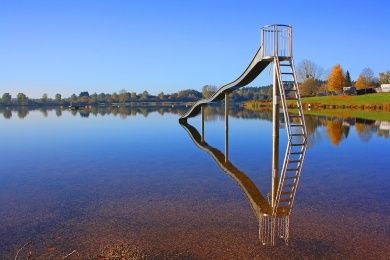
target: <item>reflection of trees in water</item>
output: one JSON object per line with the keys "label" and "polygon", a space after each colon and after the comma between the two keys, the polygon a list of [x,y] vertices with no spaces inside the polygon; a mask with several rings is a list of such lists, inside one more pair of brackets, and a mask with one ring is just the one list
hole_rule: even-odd
{"label": "reflection of trees in water", "polygon": [[58,106],[55,110],[56,116],[58,117],[62,116],[62,112],[61,108],[58,108]]}
{"label": "reflection of trees in water", "polygon": [[326,121],[326,128],[328,136],[332,144],[337,145],[341,142],[343,135],[343,131],[342,126],[343,128],[342,120],[334,119],[336,120],[329,119],[327,120]]}
{"label": "reflection of trees in water", "polygon": [[370,140],[375,132],[377,132],[379,127],[374,123],[377,121],[361,119],[356,119],[355,128],[358,135],[361,140],[366,142]]}
{"label": "reflection of trees in water", "polygon": [[386,139],[389,137],[389,132],[390,132],[389,130],[385,130],[379,129],[377,133],[377,135]]}
{"label": "reflection of trees in water", "polygon": [[[321,132],[317,130],[325,126],[326,137],[329,138],[333,145],[338,145],[344,139],[348,138],[351,128],[355,127],[356,132],[362,141],[369,141],[375,133],[379,136],[385,138],[389,138],[389,132],[388,127],[381,128],[381,124],[386,124],[390,125],[390,123],[378,121],[355,118],[342,118],[327,116],[320,116],[306,115],[305,119],[308,136],[308,145],[311,146],[322,139]],[[93,107],[77,110],[69,110],[57,107],[55,108],[44,108],[38,109],[46,118],[52,109],[58,118],[62,115],[64,111],[71,113],[74,117],[78,115],[87,119],[90,115],[97,116],[105,116],[107,115],[118,116],[123,119],[134,116],[141,115],[146,117],[151,113],[157,113],[161,115],[167,114],[182,114],[189,108],[183,107],[156,107],[109,106],[105,107]],[[272,110],[256,111],[247,110],[237,106],[232,106],[229,110],[229,116],[242,119],[258,119],[272,121]],[[224,120],[224,107],[220,105],[208,105],[205,110],[205,118],[207,121],[220,120]],[[25,118],[31,110],[37,110],[25,107],[11,108],[1,107],[0,112],[7,119],[11,118],[13,113],[16,113],[19,118]],[[280,123],[283,128],[283,116]]]}
{"label": "reflection of trees in water", "polygon": [[21,106],[23,107],[18,107],[17,112],[17,116],[22,119],[26,117],[28,115],[29,111],[29,109],[25,107]]}
{"label": "reflection of trees in water", "polygon": [[[238,106],[232,106],[229,110],[229,116],[242,119],[262,119],[270,121],[272,121],[272,110],[256,111],[248,110],[241,108]],[[225,116],[224,107],[218,106],[207,106],[204,113],[206,122],[207,121],[224,120]]]}
{"label": "reflection of trees in water", "polygon": [[46,107],[43,107],[39,109],[41,113],[42,113],[44,117],[47,117],[48,115],[48,111]]}
{"label": "reflection of trees in water", "polygon": [[317,141],[321,140],[321,136],[319,132],[317,130],[322,124],[321,120],[317,117],[308,115],[309,116],[305,116],[305,122],[308,135],[308,139],[307,139],[309,148],[310,147],[313,146]]}
{"label": "reflection of trees in water", "polygon": [[[380,137],[388,138],[389,134],[389,130],[379,128],[384,121],[378,121],[365,119],[355,118],[346,118],[342,119],[336,117],[316,116],[317,120],[321,124],[316,127],[325,126],[327,134],[332,144],[337,145],[344,139],[348,138],[350,132],[350,128],[354,126],[359,138],[363,141],[368,141],[372,138],[375,133]],[[309,138],[313,136],[311,133],[313,130],[308,127],[310,120],[305,120],[308,128]],[[307,117],[310,118],[310,116]]]}
{"label": "reflection of trees in water", "polygon": [[88,118],[90,114],[90,110],[80,110],[79,113],[81,117]]}
{"label": "reflection of trees in water", "polygon": [[71,114],[74,116],[78,115],[77,114],[77,110],[71,110]]}
{"label": "reflection of trees in water", "polygon": [[12,117],[12,113],[11,110],[7,109],[3,110],[5,111],[2,111],[4,118],[9,119]]}

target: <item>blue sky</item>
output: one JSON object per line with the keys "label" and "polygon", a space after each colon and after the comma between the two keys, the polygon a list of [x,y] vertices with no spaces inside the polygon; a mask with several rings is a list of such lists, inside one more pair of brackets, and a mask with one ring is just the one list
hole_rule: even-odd
{"label": "blue sky", "polygon": [[[260,27],[267,24],[280,23],[293,25],[294,38],[294,55],[296,63],[305,58],[314,61],[326,70],[339,63],[350,72],[354,80],[364,67],[371,67],[376,73],[390,69],[390,1],[277,1],[221,1],[105,1],[71,0],[43,1],[6,1],[0,0],[0,93],[9,92],[13,94],[24,92],[33,97],[40,97],[44,92],[53,95],[58,92],[68,95],[86,90],[90,92],[113,92],[122,89],[140,92],[146,89],[154,95],[162,91],[168,93],[187,88],[199,89],[206,84],[220,85],[232,80],[241,73],[251,59],[260,44]],[[267,77],[263,77],[251,85],[267,83]]]}

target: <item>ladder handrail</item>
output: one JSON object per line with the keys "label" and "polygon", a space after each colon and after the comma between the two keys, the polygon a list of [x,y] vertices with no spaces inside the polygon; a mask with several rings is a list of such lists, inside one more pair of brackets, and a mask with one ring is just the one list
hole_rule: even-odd
{"label": "ladder handrail", "polygon": [[278,80],[280,96],[281,98],[287,133],[288,137],[288,141],[287,145],[286,152],[280,176],[280,180],[278,186],[275,204],[273,208],[273,215],[277,215],[282,194],[285,183],[286,176],[289,163],[296,163],[295,167],[294,176],[295,178],[290,186],[291,195],[288,195],[288,203],[287,207],[288,211],[287,214],[289,215],[291,213],[292,207],[295,197],[301,173],[306,150],[307,133],[306,128],[301,100],[295,72],[294,65],[292,58],[287,60],[289,64],[287,65],[290,69],[292,71],[288,73],[292,76],[293,87],[293,91],[298,107],[298,116],[299,120],[302,125],[302,130],[301,128],[303,140],[299,142],[303,145],[297,152],[301,153],[297,159],[290,161],[292,150],[292,146],[297,144],[293,142],[293,137],[292,133],[290,117],[288,109],[284,82],[287,80],[283,80],[280,66],[280,62],[277,56],[274,60],[276,64],[276,70],[275,72]]}

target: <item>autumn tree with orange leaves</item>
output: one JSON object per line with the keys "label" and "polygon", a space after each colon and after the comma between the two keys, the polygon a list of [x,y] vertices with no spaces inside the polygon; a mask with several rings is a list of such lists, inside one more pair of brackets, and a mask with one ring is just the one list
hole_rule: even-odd
{"label": "autumn tree with orange leaves", "polygon": [[355,87],[358,89],[364,89],[370,87],[375,86],[378,80],[374,77],[374,73],[370,68],[366,68],[364,69],[363,69],[358,78],[355,84]]}
{"label": "autumn tree with orange leaves", "polygon": [[333,67],[331,72],[329,75],[326,86],[328,91],[333,91],[341,94],[344,83],[344,79],[343,70],[340,65],[341,64],[338,64]]}
{"label": "autumn tree with orange leaves", "polygon": [[367,82],[366,78],[362,75],[360,75],[356,81],[355,84],[356,89],[365,89],[367,86]]}

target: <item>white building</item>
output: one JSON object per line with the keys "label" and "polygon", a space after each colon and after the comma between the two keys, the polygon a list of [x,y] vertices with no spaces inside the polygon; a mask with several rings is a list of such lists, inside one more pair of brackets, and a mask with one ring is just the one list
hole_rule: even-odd
{"label": "white building", "polygon": [[381,88],[380,86],[381,89],[381,92],[390,92],[390,84],[381,84]]}

